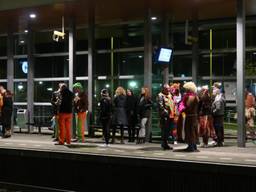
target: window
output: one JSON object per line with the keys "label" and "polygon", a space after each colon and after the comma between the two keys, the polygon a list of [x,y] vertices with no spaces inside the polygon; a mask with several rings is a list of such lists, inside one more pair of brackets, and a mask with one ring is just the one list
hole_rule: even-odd
{"label": "window", "polygon": [[0,56],[7,56],[7,37],[6,36],[4,37],[0,37]]}
{"label": "window", "polygon": [[[192,76],[192,59],[191,55],[186,55],[182,56],[174,56],[173,59],[173,63],[172,61],[174,73],[175,78],[176,77],[183,77]],[[171,67],[170,68],[171,70]]]}
{"label": "window", "polygon": [[22,55],[27,54],[27,35],[25,34],[21,34],[17,35],[14,35],[14,51],[15,55]]}
{"label": "window", "polygon": [[[236,61],[236,57],[235,53],[221,53],[219,54],[213,54],[212,68],[212,72],[213,76],[228,76],[235,75],[236,71],[236,64],[235,59]],[[198,74],[201,76],[210,76],[210,59],[209,54],[205,54],[200,56],[200,62],[198,68]]]}
{"label": "window", "polygon": [[34,101],[37,102],[50,102],[52,95],[53,92],[57,90],[58,90],[58,86],[60,82],[50,81],[38,81],[34,82]]}
{"label": "window", "polygon": [[76,38],[77,40],[76,45],[77,51],[87,51],[88,49],[88,33],[87,29],[83,28],[82,29],[78,29],[77,31]]}
{"label": "window", "polygon": [[137,47],[141,47],[144,46],[144,27],[143,23],[135,23],[133,24],[117,25],[113,26],[103,27],[98,27],[96,30],[96,49],[111,49],[111,37],[113,37],[114,49],[125,48]]}
{"label": "window", "polygon": [[49,53],[64,52],[68,52],[68,30],[66,33],[65,38],[64,40],[60,38],[59,41],[59,42],[54,41],[52,38],[53,31],[48,31],[50,32],[36,32],[35,35],[35,52],[38,53]]}
{"label": "window", "polygon": [[53,57],[41,57],[35,58],[35,78],[56,77],[68,77],[68,65],[69,61],[68,60],[68,56],[55,56]]}
{"label": "window", "polygon": [[77,66],[75,72],[76,70],[76,76],[88,76],[88,55],[77,55],[76,57],[77,61],[75,62],[77,62]]}
{"label": "window", "polygon": [[14,78],[27,78],[28,66],[28,62],[26,58],[22,59],[15,59],[14,62]]}
{"label": "window", "polygon": [[6,79],[7,77],[7,60],[0,60],[0,79]]}
{"label": "window", "polygon": [[27,83],[25,82],[15,82],[14,85],[14,101],[17,102],[27,102]]}
{"label": "window", "polygon": [[[230,48],[235,48],[236,46],[236,30],[234,29],[213,29],[212,32],[212,37],[213,49]],[[199,47],[202,49],[209,49],[210,45],[210,30],[206,30],[208,31],[203,31],[199,32]]]}
{"label": "window", "polygon": [[191,45],[186,45],[185,42],[185,32],[174,32],[173,35],[173,39],[174,51],[177,50],[189,50],[193,49],[191,47]]}
{"label": "window", "polygon": [[132,52],[134,53],[129,52],[127,53],[115,53],[114,56],[115,74],[122,75],[143,75],[144,69],[144,53],[142,52]]}
{"label": "window", "polygon": [[93,73],[97,76],[110,76],[111,74],[111,57],[110,53],[105,53],[107,54],[97,54],[96,57],[96,64],[95,69],[96,73]]}

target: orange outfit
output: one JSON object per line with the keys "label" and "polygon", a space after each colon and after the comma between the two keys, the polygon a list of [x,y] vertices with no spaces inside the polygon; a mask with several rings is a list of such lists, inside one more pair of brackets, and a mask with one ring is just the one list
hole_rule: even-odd
{"label": "orange outfit", "polygon": [[71,127],[72,113],[59,113],[59,144],[64,144],[65,140],[67,144],[70,144],[71,142]]}

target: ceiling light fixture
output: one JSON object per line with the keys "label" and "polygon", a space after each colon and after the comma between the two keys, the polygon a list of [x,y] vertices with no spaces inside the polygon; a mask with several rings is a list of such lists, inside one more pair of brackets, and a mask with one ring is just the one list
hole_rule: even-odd
{"label": "ceiling light fixture", "polygon": [[32,13],[28,16],[32,19],[36,18],[36,14]]}

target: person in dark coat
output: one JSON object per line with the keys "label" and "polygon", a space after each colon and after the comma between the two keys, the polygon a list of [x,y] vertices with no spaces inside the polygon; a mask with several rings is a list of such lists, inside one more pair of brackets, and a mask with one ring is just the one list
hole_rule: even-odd
{"label": "person in dark coat", "polygon": [[1,110],[2,116],[2,134],[3,138],[6,138],[11,137],[11,120],[13,108],[13,99],[12,101],[13,94],[8,90],[6,90],[1,84],[0,89],[0,94],[2,95],[3,99],[3,105]]}
{"label": "person in dark coat", "polygon": [[60,130],[59,137],[59,143],[57,144],[64,145],[65,140],[67,144],[71,144],[71,126],[72,114],[73,102],[74,94],[68,88],[66,84],[62,84],[60,94],[61,92],[61,102],[59,110],[59,126]]}
{"label": "person in dark coat", "polygon": [[141,95],[138,101],[137,107],[137,111],[138,121],[140,124],[140,131],[139,129],[137,144],[144,143],[145,143],[146,135],[147,132],[149,132],[148,122],[151,115],[152,101],[150,95],[149,90],[147,87],[143,87],[142,89],[141,87]]}
{"label": "person in dark coat", "polygon": [[129,138],[128,142],[134,142],[135,140],[135,127],[137,123],[137,116],[136,112],[137,104],[138,100],[137,99],[134,95],[132,90],[128,89],[127,89],[126,94],[127,92],[127,110],[128,128],[128,132]]}
{"label": "person in dark coat", "polygon": [[121,133],[121,143],[124,144],[124,127],[128,125],[126,110],[127,112],[127,104],[126,93],[123,87],[118,87],[116,90],[115,95],[114,102],[113,100],[114,108],[114,124],[112,136],[112,143],[115,143],[115,137],[116,127],[120,127]]}
{"label": "person in dark coat", "polygon": [[198,108],[199,120],[199,133],[200,135],[203,139],[203,143],[202,147],[208,147],[208,143],[209,137],[215,138],[215,133],[213,125],[213,120],[211,112],[212,99],[209,93],[208,86],[203,86],[200,92],[199,93],[199,104]]}
{"label": "person in dark coat", "polygon": [[101,92],[100,109],[100,120],[102,124],[103,128],[103,133],[105,141],[105,146],[108,146],[109,144],[110,129],[112,117],[112,102],[107,89],[103,89]]}
{"label": "person in dark coat", "polygon": [[222,92],[221,91],[221,84],[217,82],[213,84],[213,94],[214,100],[212,103],[212,107],[213,123],[215,131],[217,137],[215,145],[219,147],[222,147],[224,144],[224,123],[225,105],[225,98]]}
{"label": "person in dark coat", "polygon": [[53,112],[54,117],[53,117],[52,121],[54,121],[54,126],[55,124],[54,129],[53,138],[55,138],[54,141],[58,141],[59,135],[59,109],[61,100],[60,96],[61,96],[60,92],[60,88],[62,84],[60,82],[58,89],[59,90],[54,91],[51,98],[51,101]]}
{"label": "person in dark coat", "polygon": [[169,85],[167,84],[165,84],[162,89],[162,91],[158,94],[157,99],[157,100],[159,111],[160,122],[162,139],[161,143],[161,147],[165,150],[173,149],[168,144],[168,139],[170,135],[170,128],[173,127],[174,127],[174,119],[176,115],[176,108],[175,103],[173,100],[172,96],[169,91]]}

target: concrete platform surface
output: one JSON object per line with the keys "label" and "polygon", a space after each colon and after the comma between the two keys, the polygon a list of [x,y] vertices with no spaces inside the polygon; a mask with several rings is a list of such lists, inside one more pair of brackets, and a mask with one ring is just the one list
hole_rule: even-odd
{"label": "concrete platform surface", "polygon": [[[55,145],[52,139],[49,135],[14,134],[11,138],[4,139],[0,139],[0,149],[8,149],[25,150],[47,152],[81,154],[118,157],[124,157],[155,160],[176,161],[201,163],[223,165],[243,166],[250,167],[256,167],[256,145],[249,140],[247,144],[246,148],[238,148],[235,139],[226,139],[224,147],[215,147],[211,146],[207,148],[197,147],[201,151],[190,153],[182,151],[187,146],[184,144],[170,145],[175,149],[166,151],[162,150],[159,143],[154,143],[138,144],[125,142],[125,144],[113,144],[108,147],[103,147],[103,140],[100,138],[86,138],[86,143],[78,143],[74,142],[68,146]],[[118,139],[116,143],[119,143]]]}

